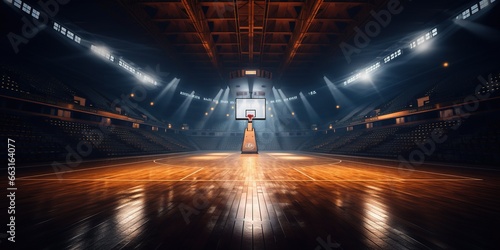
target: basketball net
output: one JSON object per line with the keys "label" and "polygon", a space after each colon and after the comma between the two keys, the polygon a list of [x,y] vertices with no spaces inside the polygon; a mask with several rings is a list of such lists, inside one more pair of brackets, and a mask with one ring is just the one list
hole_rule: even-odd
{"label": "basketball net", "polygon": [[250,123],[251,121],[252,123],[252,119],[254,118],[254,115],[252,114],[248,114],[247,117]]}

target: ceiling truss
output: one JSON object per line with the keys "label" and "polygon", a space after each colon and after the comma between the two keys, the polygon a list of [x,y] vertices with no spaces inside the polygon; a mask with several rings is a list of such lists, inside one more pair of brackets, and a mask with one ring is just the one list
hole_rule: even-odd
{"label": "ceiling truss", "polygon": [[369,11],[381,7],[387,0],[353,0],[349,1],[321,0],[194,0],[171,0],[165,1],[143,0],[116,0],[154,36],[161,36],[157,40],[179,59],[181,63],[196,71],[200,78],[209,78],[214,81],[225,81],[230,71],[246,68],[267,69],[276,76],[289,75],[293,76],[299,68],[323,61],[332,54],[341,42],[350,38],[353,27],[361,25],[369,19]]}

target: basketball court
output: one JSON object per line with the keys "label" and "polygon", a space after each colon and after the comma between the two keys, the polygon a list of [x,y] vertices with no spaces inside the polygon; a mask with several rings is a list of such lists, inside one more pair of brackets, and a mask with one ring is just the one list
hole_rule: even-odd
{"label": "basketball court", "polygon": [[497,172],[459,167],[428,165],[411,170],[399,167],[399,162],[375,159],[290,152],[262,152],[258,154],[242,154],[238,152],[199,152],[181,154],[123,158],[114,160],[85,162],[76,167],[55,173],[53,169],[40,167],[23,169],[19,174],[18,185],[23,188],[18,197],[19,238],[23,238],[41,231],[34,240],[44,247],[85,248],[129,248],[142,247],[164,249],[317,249],[406,248],[413,249],[450,247],[455,248],[463,244],[487,248],[496,244],[487,229],[479,226],[478,218],[471,218],[470,211],[478,209],[484,210],[485,223],[495,223],[497,210],[490,201],[499,192]]}

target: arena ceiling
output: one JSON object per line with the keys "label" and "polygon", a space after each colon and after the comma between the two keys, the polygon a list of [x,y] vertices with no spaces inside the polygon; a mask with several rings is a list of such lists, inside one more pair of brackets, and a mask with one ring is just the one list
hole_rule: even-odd
{"label": "arena ceiling", "polygon": [[393,33],[415,32],[422,28],[421,25],[449,17],[446,12],[461,5],[467,1],[423,1],[385,0],[195,0],[169,0],[165,1],[145,0],[116,0],[129,14],[138,23],[184,68],[188,68],[191,73],[208,82],[226,81],[231,71],[248,68],[264,69],[273,73],[273,80],[291,82],[309,80],[312,75],[319,77],[326,73],[325,66],[335,63],[335,57],[344,57],[340,48],[340,43],[352,41],[356,28],[364,29],[367,23],[374,20],[373,13],[394,8],[405,9],[405,13],[398,18],[398,24],[391,23]]}
{"label": "arena ceiling", "polygon": [[[263,69],[272,73],[273,82],[281,87],[294,87],[306,92],[301,87],[324,83],[323,76],[327,76],[331,79],[349,75],[354,71],[366,66],[373,60],[379,60],[391,53],[393,48],[407,46],[417,33],[424,31],[455,15],[457,11],[470,2],[466,0],[421,1],[403,0],[208,0],[136,0],[78,1],[74,0],[62,5],[54,19],[79,34],[93,44],[101,45],[131,62],[138,68],[151,69],[153,73],[166,71],[170,74],[163,80],[168,82],[174,76],[183,79],[182,83],[194,86],[197,92],[204,87],[218,89],[226,87],[231,72],[242,69]],[[367,47],[359,48],[361,52],[348,60],[339,46],[344,43],[353,45],[353,39],[359,30],[365,30],[371,22],[381,23],[374,17],[374,13],[386,12],[392,8],[402,8],[400,14],[391,16],[391,21],[372,37]],[[108,77],[105,83],[123,82],[107,68],[93,63],[81,63],[76,67],[81,74]],[[40,37],[37,42],[26,45],[26,48],[48,53],[41,58],[53,57],[45,45],[54,43],[51,37],[42,42]],[[75,51],[58,46],[55,52],[64,55],[55,59],[66,58]],[[72,63],[61,59],[61,65],[67,67]],[[5,25],[7,33],[18,28]],[[13,19],[20,19],[13,12]],[[34,5],[36,1],[26,0]],[[399,73],[405,72],[400,68]]]}
{"label": "arena ceiling", "polygon": [[290,1],[262,0],[223,0],[219,1],[201,0],[197,1],[183,0],[160,1],[128,0],[117,0],[137,22],[141,24],[157,41],[165,49],[172,54],[176,61],[193,71],[201,79],[209,79],[213,82],[227,79],[231,71],[248,68],[264,69],[272,72],[274,80],[280,80],[285,76],[289,79],[300,78],[315,70],[314,66],[323,62],[338,52],[339,44],[352,36],[354,27],[359,26],[370,18],[370,11],[385,7],[387,0],[353,0],[349,1],[331,0]]}

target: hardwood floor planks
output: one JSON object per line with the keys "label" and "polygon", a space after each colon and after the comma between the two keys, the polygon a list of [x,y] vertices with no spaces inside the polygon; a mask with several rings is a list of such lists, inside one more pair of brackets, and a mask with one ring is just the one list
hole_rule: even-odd
{"label": "hardwood floor planks", "polygon": [[199,152],[201,153],[85,163],[75,171],[55,173],[51,167],[23,168],[17,183],[20,189],[16,202],[19,246],[28,246],[28,236],[42,248],[117,249],[302,249],[328,248],[361,249],[491,248],[500,244],[496,232],[490,230],[500,223],[500,203],[498,197],[500,190],[500,175],[498,171],[446,167],[425,164],[413,171],[399,171],[397,162],[351,158],[343,156],[330,156],[280,152],[262,152],[257,155],[242,155],[237,152]]}

